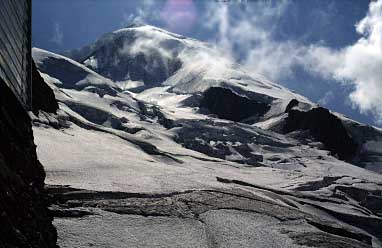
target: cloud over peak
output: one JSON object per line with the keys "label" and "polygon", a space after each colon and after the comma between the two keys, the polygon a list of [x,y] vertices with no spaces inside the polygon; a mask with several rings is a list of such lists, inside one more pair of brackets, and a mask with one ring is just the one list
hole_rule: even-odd
{"label": "cloud over peak", "polygon": [[53,28],[53,33],[51,39],[52,42],[58,45],[62,45],[63,41],[64,35],[61,23],[55,22]]}
{"label": "cloud over peak", "polygon": [[382,123],[382,56],[381,52],[382,8],[382,0],[370,2],[366,16],[355,25],[355,30],[361,37],[353,44],[340,48],[331,48],[320,43],[304,44],[298,39],[291,39],[281,40],[275,38],[277,27],[281,22],[292,2],[285,0],[280,2],[262,1],[252,3],[248,10],[242,10],[239,14],[234,12],[229,4],[211,4],[205,18],[206,27],[218,29],[218,35],[216,42],[225,52],[233,57],[239,52],[241,62],[249,71],[263,75],[275,81],[281,81],[293,77],[296,66],[303,68],[308,72],[320,77],[325,80],[337,82],[344,85],[350,85],[353,89],[349,96],[353,107],[357,107],[363,114],[372,113],[378,125]]}
{"label": "cloud over peak", "polygon": [[349,96],[353,104],[357,107],[364,113],[371,113],[375,116],[377,123],[382,124],[382,50],[381,36],[382,26],[382,0],[370,2],[369,10],[366,16],[359,22],[355,26],[356,30],[361,36],[356,43],[339,50],[335,50],[324,47],[310,47],[307,54],[307,61],[309,61],[309,68],[317,73],[326,77],[331,77],[344,84],[348,84],[353,85],[354,89]]}

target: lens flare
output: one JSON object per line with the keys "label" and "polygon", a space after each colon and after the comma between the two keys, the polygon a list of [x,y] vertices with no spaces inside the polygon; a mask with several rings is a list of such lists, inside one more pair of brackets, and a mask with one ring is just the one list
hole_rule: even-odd
{"label": "lens flare", "polygon": [[162,20],[166,23],[167,29],[174,32],[183,33],[187,33],[191,31],[194,26],[196,22],[197,14],[195,3],[191,0],[167,0],[162,10],[161,15]]}

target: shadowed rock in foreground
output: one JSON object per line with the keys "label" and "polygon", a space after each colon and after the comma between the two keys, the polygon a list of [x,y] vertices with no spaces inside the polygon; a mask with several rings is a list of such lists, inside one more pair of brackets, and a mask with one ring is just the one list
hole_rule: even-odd
{"label": "shadowed rock in foreground", "polygon": [[44,197],[44,185],[45,173],[41,164],[37,159],[30,120],[27,113],[6,85],[0,80],[0,227],[0,247],[30,247],[41,248],[56,247],[56,231],[51,222],[53,220],[48,211]]}

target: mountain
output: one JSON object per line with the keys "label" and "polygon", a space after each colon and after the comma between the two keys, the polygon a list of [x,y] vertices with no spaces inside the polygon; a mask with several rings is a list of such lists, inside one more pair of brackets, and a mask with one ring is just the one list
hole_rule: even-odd
{"label": "mountain", "polygon": [[68,52],[68,56],[81,63],[105,77],[110,79],[120,85],[121,89],[139,92],[158,87],[166,87],[160,90],[166,93],[185,94],[201,93],[212,87],[224,87],[249,98],[254,98],[258,101],[268,103],[276,99],[281,99],[287,102],[294,98],[306,103],[310,103],[307,99],[265,79],[259,75],[251,75],[239,65],[233,62],[220,51],[209,44],[177,35],[149,25],[132,25],[132,26],[106,34],[94,43],[83,48]]}
{"label": "mountain", "polygon": [[[48,191],[54,195],[52,209],[56,216],[55,222],[62,247],[83,247],[94,246],[123,247],[127,246],[139,247],[382,247],[382,176],[378,172],[382,171],[382,130],[353,121],[338,113],[334,113],[283,87],[271,82],[264,77],[247,71],[214,46],[148,25],[133,25],[104,35],[91,45],[59,55],[35,47],[32,53],[42,77],[54,91],[60,109],[54,114],[42,112],[32,114],[37,152],[47,172]],[[67,216],[83,218],[66,219]]]}

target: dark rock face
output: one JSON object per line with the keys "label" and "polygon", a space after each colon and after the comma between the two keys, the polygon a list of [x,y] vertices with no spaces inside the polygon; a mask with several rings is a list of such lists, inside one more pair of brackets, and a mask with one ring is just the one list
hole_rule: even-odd
{"label": "dark rock face", "polygon": [[168,129],[173,128],[175,125],[173,120],[167,118],[160,110],[157,106],[153,105],[144,104],[143,102],[138,102],[141,112],[141,120],[147,120],[147,117],[153,118],[157,118],[158,123]]}
{"label": "dark rock face", "polygon": [[322,180],[304,183],[299,186],[295,188],[295,190],[302,191],[312,191],[319,190],[319,189],[327,187],[333,184],[337,180],[341,178],[342,177],[334,177],[326,176],[328,177],[323,177]]}
{"label": "dark rock face", "polygon": [[52,223],[53,218],[48,211],[45,200],[44,191],[44,185],[45,173],[41,164],[37,159],[30,120],[26,112],[3,81],[0,80],[0,200],[0,247],[37,247],[41,248],[56,247],[56,231]]}
{"label": "dark rock face", "polygon": [[207,108],[211,114],[216,114],[219,118],[240,122],[250,117],[260,117],[266,113],[270,108],[267,104],[250,99],[246,97],[240,96],[236,94],[229,89],[217,87],[212,87],[203,93],[203,97],[201,101],[201,107]]}
{"label": "dark rock face", "polygon": [[375,170],[377,172],[382,172],[379,168],[378,164],[381,164],[382,160],[382,152],[379,152],[378,149],[365,149],[365,145],[370,141],[375,141],[382,140],[382,132],[376,128],[359,123],[350,121],[343,121],[344,126],[349,134],[351,135],[353,139],[358,145],[358,150],[356,155],[354,159],[354,164],[361,167],[371,170]]}
{"label": "dark rock face", "polygon": [[291,110],[296,106],[298,106],[299,103],[298,100],[294,99],[292,99],[288,104],[286,108],[285,113],[287,113]]}
{"label": "dark rock face", "polygon": [[338,191],[344,193],[349,197],[359,202],[360,202],[360,204],[368,209],[378,216],[382,216],[382,193],[380,190],[376,190],[370,191],[351,186],[345,186],[339,185],[335,187],[335,193],[339,194],[338,193]]}
{"label": "dark rock face", "polygon": [[51,88],[46,84],[44,80],[39,73],[36,66],[34,62],[32,64],[32,85],[33,83],[32,92],[33,97],[32,106],[32,110],[35,114],[40,110],[51,113],[56,113],[58,106],[57,102],[56,102],[54,94]]}
{"label": "dark rock face", "polygon": [[333,153],[338,155],[341,160],[350,160],[356,152],[357,146],[353,140],[348,134],[345,128],[340,120],[326,109],[321,107],[318,107],[306,112],[304,112],[297,110],[290,110],[283,129],[283,133],[287,133],[298,130],[309,130],[313,137],[324,144],[327,149]]}

